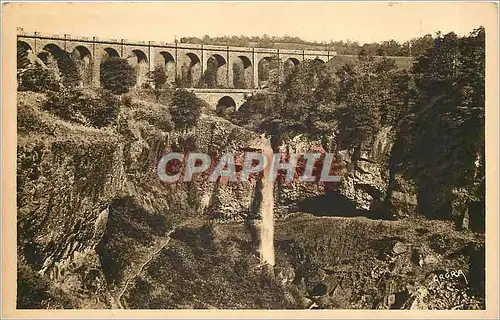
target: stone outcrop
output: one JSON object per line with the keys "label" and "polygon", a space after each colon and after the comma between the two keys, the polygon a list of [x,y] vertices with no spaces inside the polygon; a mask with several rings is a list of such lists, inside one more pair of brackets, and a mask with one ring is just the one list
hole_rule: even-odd
{"label": "stone outcrop", "polygon": [[382,209],[386,217],[395,218],[404,218],[416,215],[418,211],[417,190],[415,184],[403,178],[401,174],[395,174],[392,183],[389,184],[389,188]]}
{"label": "stone outcrop", "polygon": [[[362,212],[375,212],[380,210],[388,189],[388,160],[393,141],[392,133],[390,128],[385,128],[371,140],[362,146],[360,153],[356,155],[350,150],[332,150],[336,157],[334,165],[337,174],[341,176],[341,183],[326,184],[319,182],[303,182],[295,181],[293,183],[276,186],[276,202],[278,214],[283,215],[289,212],[304,211],[305,206],[307,212],[326,206],[332,210],[321,210],[318,215],[356,215]],[[301,153],[326,152],[319,141],[311,141],[299,135],[287,141],[280,148],[283,153]],[[408,197],[410,203],[412,195],[406,194],[406,190],[401,190],[401,195],[395,194],[395,197]]]}
{"label": "stone outcrop", "polygon": [[[423,222],[418,231],[407,221],[374,221],[362,218],[321,218],[299,214],[309,204],[323,210],[319,215],[335,215],[342,200],[355,210],[371,212],[387,205],[396,218],[410,216],[416,210],[415,186],[396,174],[394,184],[388,186],[387,156],[391,141],[389,130],[384,130],[356,156],[346,150],[336,150],[343,184],[333,187],[319,183],[296,182],[274,186],[278,226],[266,244],[275,244],[276,259],[264,258],[270,264],[277,264],[273,273],[261,265],[257,240],[262,229],[263,211],[258,209],[269,205],[255,200],[259,195],[258,180],[247,183],[229,182],[224,178],[212,183],[199,174],[191,183],[164,184],[157,178],[156,165],[163,154],[170,152],[202,152],[217,156],[226,153],[241,155],[245,149],[264,150],[270,146],[266,137],[241,128],[217,117],[203,116],[193,130],[164,132],[145,122],[126,116],[118,131],[94,129],[66,123],[38,110],[35,106],[42,100],[32,101],[20,95],[19,114],[29,120],[32,132],[21,131],[18,141],[18,261],[42,279],[48,280],[53,291],[71,299],[70,308],[116,308],[120,306],[139,308],[197,307],[202,308],[225,307],[386,308],[424,309],[438,306],[450,307],[450,302],[439,297],[446,291],[445,284],[436,284],[426,278],[429,273],[450,266],[462,268],[471,279],[475,292],[484,292],[484,249],[471,233],[452,233],[447,226]],[[297,137],[284,143],[286,152],[304,153],[322,151],[321,143]],[[457,247],[448,248],[446,240],[441,248],[431,246],[438,237],[430,232],[434,227],[441,237],[449,236]],[[481,307],[481,300],[467,295],[459,301],[468,306]],[[454,205],[458,216],[467,201],[456,192]],[[461,295],[464,291],[463,283],[450,284]],[[163,248],[173,229],[177,230],[168,246]],[[175,227],[191,221],[197,221],[185,229]],[[224,291],[226,300],[222,301],[214,290]],[[458,251],[464,260],[450,260]],[[201,298],[194,296],[192,292],[200,292]],[[288,215],[299,210],[297,216]],[[460,216],[464,227],[465,216]]]}
{"label": "stone outcrop", "polygon": [[388,167],[387,163],[393,140],[392,133],[390,128],[383,128],[372,140],[364,143],[361,148],[359,155],[353,154],[343,150],[344,160],[350,164],[347,173],[342,180],[342,184],[340,188],[340,193],[355,203],[357,209],[365,211],[373,211],[378,210],[387,192],[387,187]]}

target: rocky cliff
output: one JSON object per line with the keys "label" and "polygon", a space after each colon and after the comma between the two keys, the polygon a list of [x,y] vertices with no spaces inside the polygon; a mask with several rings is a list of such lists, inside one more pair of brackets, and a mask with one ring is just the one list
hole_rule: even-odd
{"label": "rocky cliff", "polygon": [[[387,164],[387,155],[391,145],[390,131],[384,131],[356,157],[343,150],[338,150],[343,179],[341,184],[332,189],[320,184],[294,183],[274,187],[276,214],[275,239],[276,261],[274,269],[260,263],[255,234],[258,230],[254,208],[257,180],[250,183],[210,183],[198,176],[192,183],[167,184],[160,182],[156,174],[156,165],[163,153],[196,151],[211,154],[240,153],[242,149],[269,146],[266,138],[216,117],[204,115],[193,129],[185,131],[162,131],[154,122],[139,116],[142,111],[136,107],[123,107],[116,127],[96,129],[64,121],[40,109],[46,96],[29,92],[18,94],[18,166],[17,170],[18,300],[18,308],[353,308],[484,308],[484,236],[468,231],[458,232],[447,222],[427,221],[414,217],[397,221],[379,221],[373,213],[381,208],[389,188]],[[391,203],[401,218],[414,210],[414,196],[410,185],[396,179],[399,193],[391,192]],[[284,143],[294,152],[318,150],[319,144],[299,138]],[[434,277],[460,269],[465,276],[436,281]],[[142,107],[161,108],[146,102]]]}

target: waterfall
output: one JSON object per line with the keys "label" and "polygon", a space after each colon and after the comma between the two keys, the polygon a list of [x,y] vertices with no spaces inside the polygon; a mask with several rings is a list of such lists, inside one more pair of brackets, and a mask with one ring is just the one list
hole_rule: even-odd
{"label": "waterfall", "polygon": [[268,164],[261,174],[255,185],[254,194],[252,202],[251,214],[249,216],[250,229],[254,243],[254,249],[258,252],[261,262],[270,266],[274,266],[275,262],[274,237],[274,181],[269,181],[270,169],[270,165],[273,159],[273,151],[270,145],[269,139],[263,134],[257,139],[249,144],[249,147],[253,149],[259,149],[266,158]]}
{"label": "waterfall", "polygon": [[274,240],[274,221],[273,217],[274,201],[273,190],[274,192],[274,184],[267,179],[268,171],[262,177],[261,201],[258,213],[262,220],[261,221],[259,236],[259,252],[261,261],[273,266],[275,263]]}
{"label": "waterfall", "polygon": [[[259,239],[259,248],[260,258],[263,263],[266,263],[271,266],[274,266],[275,262],[274,239],[274,220],[273,216],[274,206],[274,182],[269,181],[269,166],[267,166],[263,173],[260,183],[260,202],[257,211],[259,217],[261,218],[259,231],[258,235]],[[268,146],[263,146],[262,151],[268,160],[268,164],[272,162],[273,150]]]}

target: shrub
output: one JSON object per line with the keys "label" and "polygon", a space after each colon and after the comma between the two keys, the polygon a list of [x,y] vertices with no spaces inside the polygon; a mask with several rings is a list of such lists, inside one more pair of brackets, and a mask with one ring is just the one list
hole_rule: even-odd
{"label": "shrub", "polygon": [[170,105],[171,102],[173,97],[174,91],[173,89],[163,89],[159,90],[155,90],[155,92],[156,102],[168,105]]}
{"label": "shrub", "polygon": [[[42,117],[46,114],[39,109],[38,103],[33,103],[32,99],[27,99],[25,94],[24,96],[18,96],[17,111],[17,127],[18,133],[32,134],[36,132],[44,133],[50,135],[54,134],[54,130],[55,130],[53,122],[45,120],[48,118]],[[30,95],[33,93],[29,93]]]}
{"label": "shrub", "polygon": [[17,309],[34,309],[53,308],[57,309],[73,307],[69,297],[59,290],[51,290],[49,281],[45,278],[39,275],[30,267],[23,263],[19,263],[17,274]]}
{"label": "shrub", "polygon": [[111,91],[112,93],[119,94],[127,93],[131,87],[135,84],[135,79],[132,68],[128,62],[124,59],[117,57],[110,57],[101,63],[100,70],[100,77],[101,83],[103,88]]}
{"label": "shrub", "polygon": [[128,94],[123,96],[122,97],[122,102],[124,106],[128,107],[132,107],[133,105],[133,100],[130,94]]}
{"label": "shrub", "polygon": [[157,102],[166,105],[171,105],[173,94],[175,90],[169,88],[165,89],[151,89],[131,90],[131,97],[138,100],[150,102],[155,103]]}
{"label": "shrub", "polygon": [[234,64],[233,67],[233,79],[234,87],[237,88],[243,89],[247,87],[245,76],[245,71],[243,66],[239,64]]}
{"label": "shrub", "polygon": [[170,113],[168,107],[160,104],[147,104],[149,105],[141,104],[134,104],[135,112],[135,118],[138,120],[144,120],[159,129],[168,132],[172,130],[174,126],[171,120]]}
{"label": "shrub", "polygon": [[119,113],[119,100],[108,91],[104,90],[96,91],[77,89],[71,90],[63,90],[59,92],[54,92],[49,95],[47,101],[44,106],[44,109],[64,119],[77,122],[85,125],[89,125],[100,128],[111,124],[115,122]]}
{"label": "shrub", "polygon": [[196,97],[194,93],[182,89],[175,91],[173,98],[172,105],[170,109],[171,116],[176,128],[182,129],[194,126],[199,119],[201,115],[203,106],[203,101]]}
{"label": "shrub", "polygon": [[220,117],[222,117],[226,119],[231,119],[231,117],[235,112],[236,110],[234,106],[226,106],[220,105],[216,107],[216,114]]}
{"label": "shrub", "polygon": [[146,82],[141,85],[141,89],[151,90],[152,88],[151,84],[147,82]]}
{"label": "shrub", "polygon": [[258,93],[250,97],[249,96],[238,110],[231,114],[231,121],[239,126],[243,126],[251,130],[260,131],[259,127],[266,118],[277,118],[274,114],[277,111],[275,98],[273,95]]}
{"label": "shrub", "polygon": [[218,83],[217,79],[218,63],[216,59],[212,57],[207,61],[207,68],[205,72],[203,74],[199,82],[199,87],[204,88],[216,88]]}
{"label": "shrub", "polygon": [[60,89],[61,85],[55,72],[51,69],[46,69],[36,63],[36,66],[33,68],[26,69],[23,73],[19,74],[18,85],[18,91],[31,91],[40,92],[55,91]]}

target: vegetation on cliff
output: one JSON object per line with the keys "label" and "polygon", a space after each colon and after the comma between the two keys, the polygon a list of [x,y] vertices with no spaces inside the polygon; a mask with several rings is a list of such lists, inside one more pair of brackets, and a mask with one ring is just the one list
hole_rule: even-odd
{"label": "vegetation on cliff", "polygon": [[[112,84],[103,90],[75,88],[71,81],[64,81],[57,69],[30,66],[22,54],[19,58],[17,181],[18,287],[18,308],[269,308],[484,309],[484,236],[481,232],[484,214],[484,29],[479,29],[462,39],[452,34],[437,37],[409,71],[397,67],[391,59],[361,54],[355,62],[340,65],[309,60],[294,68],[284,79],[270,73],[269,92],[256,94],[226,120],[206,113],[206,105],[185,89],[130,89],[128,66],[118,74],[109,73]],[[346,164],[345,180],[372,198],[335,192],[335,197],[323,197],[328,190],[295,184],[275,187],[277,205],[289,201],[276,224],[276,265],[273,271],[260,263],[254,240],[242,220],[248,218],[253,194],[253,185],[209,183],[195,179],[189,184],[164,184],[157,179],[155,167],[164,152],[203,152],[214,154],[240,151],[265,138],[257,133],[270,134],[275,149],[282,144],[299,151],[310,150],[315,140],[327,152],[337,152]],[[415,191],[418,206],[407,205],[413,216],[395,221],[375,219],[370,207],[363,212],[354,206],[360,203],[412,197]],[[470,214],[472,230],[457,230],[451,221],[436,221],[428,218],[453,219],[455,213],[465,220],[465,213]],[[324,200],[321,214],[300,204],[316,198]],[[465,277],[439,282],[434,277],[460,269]]]}
{"label": "vegetation on cliff", "polygon": [[[484,217],[484,211],[478,203],[484,203],[484,39],[484,28],[478,28],[468,36],[458,37],[453,33],[442,35],[434,39],[433,44],[415,62],[411,71],[399,69],[390,58],[375,59],[366,55],[359,55],[357,63],[337,67],[312,61],[299,65],[282,83],[278,83],[271,96],[257,95],[250,97],[232,117],[232,121],[253,130],[265,132],[282,141],[299,134],[322,141],[325,150],[352,150],[354,160],[361,158],[362,149],[373,143],[383,128],[390,128],[397,140],[390,155],[390,168],[392,177],[399,173],[416,182],[421,212],[428,216],[451,218],[451,190],[464,190],[473,208],[470,213],[479,228]],[[436,190],[442,193],[444,201],[438,204],[428,203],[435,195]]]}

